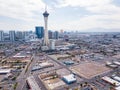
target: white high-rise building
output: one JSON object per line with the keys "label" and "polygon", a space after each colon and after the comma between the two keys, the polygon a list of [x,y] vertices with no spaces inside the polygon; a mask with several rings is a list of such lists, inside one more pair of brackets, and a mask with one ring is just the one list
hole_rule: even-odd
{"label": "white high-rise building", "polygon": [[44,32],[44,44],[45,46],[49,46],[49,42],[48,33],[48,18],[49,14],[46,9],[44,13],[43,13],[45,24],[45,25],[44,29],[45,27]]}
{"label": "white high-rise building", "polygon": [[11,41],[15,41],[15,31],[9,31],[10,42]]}
{"label": "white high-rise building", "polygon": [[0,41],[4,41],[4,32],[2,31],[0,31]]}
{"label": "white high-rise building", "polygon": [[51,39],[53,40],[50,40],[50,48],[51,50],[55,50],[55,40]]}

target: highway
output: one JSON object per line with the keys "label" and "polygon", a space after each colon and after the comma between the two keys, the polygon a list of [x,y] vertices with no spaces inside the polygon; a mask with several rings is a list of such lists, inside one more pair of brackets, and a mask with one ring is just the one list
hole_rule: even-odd
{"label": "highway", "polygon": [[[30,75],[32,66],[36,63],[36,60],[32,60],[32,59],[34,59],[35,55],[34,53],[33,56],[31,58],[32,61],[28,63],[28,65],[26,65],[25,69],[21,73],[18,77],[16,81],[18,82],[18,84],[16,90],[23,90],[23,88],[26,82],[26,78]],[[27,68],[29,69],[26,71]],[[29,67],[28,66],[29,65]],[[30,65],[29,64],[30,64]]]}

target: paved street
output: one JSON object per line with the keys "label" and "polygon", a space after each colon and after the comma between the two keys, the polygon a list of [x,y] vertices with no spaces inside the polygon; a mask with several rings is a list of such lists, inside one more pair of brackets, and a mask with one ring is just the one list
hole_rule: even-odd
{"label": "paved street", "polygon": [[32,61],[33,62],[30,62],[30,66],[28,62],[29,67],[28,68],[27,72],[26,73],[27,64],[26,67],[21,73],[17,79],[18,84],[16,90],[23,90],[23,88],[26,82],[26,78],[30,75],[32,66],[37,62],[35,60],[32,60],[33,59],[34,59],[35,55],[33,53],[33,56],[31,58]]}

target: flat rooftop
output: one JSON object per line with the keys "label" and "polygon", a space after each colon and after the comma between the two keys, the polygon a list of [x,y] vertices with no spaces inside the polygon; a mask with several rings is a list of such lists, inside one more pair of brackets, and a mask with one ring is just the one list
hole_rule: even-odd
{"label": "flat rooftop", "polygon": [[31,76],[27,78],[27,81],[31,89],[32,90],[41,90],[34,78],[35,77]]}
{"label": "flat rooftop", "polygon": [[116,55],[114,55],[113,58],[120,59],[120,54]]}
{"label": "flat rooftop", "polygon": [[56,90],[57,89],[65,86],[65,84],[61,79],[57,78],[54,79],[46,80],[44,82],[45,85],[48,90]]}
{"label": "flat rooftop", "polygon": [[56,70],[56,73],[62,77],[63,76],[71,74],[70,73],[70,71],[66,70],[68,69],[63,68],[61,69]]}
{"label": "flat rooftop", "polygon": [[5,75],[0,75],[0,81],[4,79]]}
{"label": "flat rooftop", "polygon": [[61,88],[65,86],[66,84],[58,77],[57,76],[56,72],[52,71],[54,72],[44,73],[43,73],[39,75],[38,76],[48,90],[58,90],[58,88]]}
{"label": "flat rooftop", "polygon": [[87,78],[85,79],[90,79],[98,75],[102,74],[106,72],[109,72],[111,69],[107,67],[103,64],[96,62],[87,62],[71,67],[70,68],[72,71],[82,77]]}

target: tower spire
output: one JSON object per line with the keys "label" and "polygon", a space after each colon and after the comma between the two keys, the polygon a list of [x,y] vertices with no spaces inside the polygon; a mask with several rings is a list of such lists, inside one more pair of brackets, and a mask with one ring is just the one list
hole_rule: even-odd
{"label": "tower spire", "polygon": [[47,11],[47,5],[45,5],[45,11]]}

